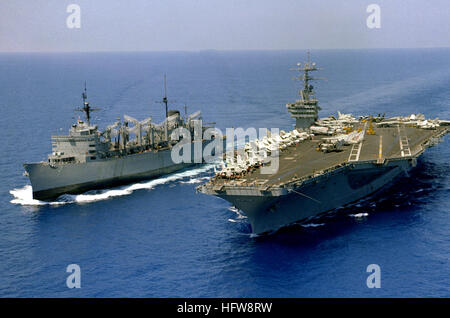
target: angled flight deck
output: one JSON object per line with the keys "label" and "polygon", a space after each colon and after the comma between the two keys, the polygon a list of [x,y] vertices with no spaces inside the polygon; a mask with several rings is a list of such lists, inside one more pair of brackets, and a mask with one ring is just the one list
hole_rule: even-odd
{"label": "angled flight deck", "polygon": [[[296,120],[296,128],[291,131],[249,142],[243,150],[237,150],[232,154],[232,158],[227,157],[220,171],[207,183],[197,188],[200,192],[217,196],[227,200],[247,215],[252,227],[252,231],[257,234],[270,232],[290,223],[306,220],[369,195],[386,186],[395,179],[416,166],[416,160],[427,148],[436,144],[449,130],[450,122],[436,119],[428,121],[423,114],[415,114],[405,117],[385,118],[384,114],[376,116],[361,116],[357,119],[351,115],[338,113],[338,117],[331,116],[327,118],[318,119],[317,113],[320,109],[309,81],[320,79],[309,76],[309,72],[319,70],[308,58],[308,62],[303,66],[299,63],[296,70],[305,74],[295,79],[305,82],[299,93],[300,97],[295,103],[287,104],[287,109]],[[279,168],[273,174],[263,174],[263,168],[275,162],[269,160],[273,154],[278,154]]]}

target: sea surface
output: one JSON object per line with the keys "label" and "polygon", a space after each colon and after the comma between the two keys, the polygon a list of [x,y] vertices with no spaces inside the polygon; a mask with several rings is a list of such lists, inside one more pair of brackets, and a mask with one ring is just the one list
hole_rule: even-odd
{"label": "sea surface", "polygon": [[[30,182],[23,175],[22,163],[44,160],[51,150],[50,135],[65,134],[82,113],[75,111],[81,104],[81,93],[86,80],[89,102],[100,110],[93,113],[94,121],[102,129],[124,113],[141,120],[152,115],[155,122],[163,121],[163,78],[166,73],[170,107],[191,113],[202,110],[204,122],[215,122],[218,128],[243,127],[292,129],[294,122],[284,106],[296,98],[300,83],[290,79],[297,74],[288,70],[306,59],[306,51],[201,51],[197,52],[116,53],[0,54],[0,146],[0,297],[450,297],[450,142],[448,137],[425,153],[412,173],[378,194],[350,206],[337,209],[325,217],[306,224],[289,226],[270,236],[253,237],[245,215],[221,199],[196,193],[195,188],[214,174],[212,165],[201,166],[145,182],[77,195],[65,195],[51,202],[32,200]],[[312,58],[323,70],[314,75],[328,79],[314,83],[324,118],[339,111],[359,115],[384,113],[388,116],[424,113],[429,118],[450,119],[450,49],[404,49],[400,50],[311,50]],[[68,264],[78,264],[81,269],[81,289],[69,289],[66,285]],[[381,270],[381,288],[369,289],[366,284],[368,264],[378,264]]]}

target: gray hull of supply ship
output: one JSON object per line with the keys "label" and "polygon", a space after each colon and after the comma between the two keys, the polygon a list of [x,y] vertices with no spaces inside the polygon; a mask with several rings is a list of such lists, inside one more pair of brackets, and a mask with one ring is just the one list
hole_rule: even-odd
{"label": "gray hull of supply ship", "polygon": [[[151,151],[127,155],[122,157],[92,160],[82,163],[62,164],[36,163],[24,164],[25,169],[30,179],[32,186],[34,199],[45,200],[55,198],[62,194],[75,194],[85,192],[89,190],[121,185],[144,180],[154,178],[196,165],[194,161],[187,163],[174,164],[171,157],[171,149],[164,149],[157,151]],[[207,142],[198,141],[203,147]],[[195,142],[192,142],[193,149]]]}
{"label": "gray hull of supply ship", "polygon": [[[438,143],[441,137],[449,132],[449,121],[436,120],[425,120],[423,114],[392,118],[365,116],[358,119],[348,114],[339,114],[338,118],[330,117],[318,120],[316,112],[311,111],[311,104],[315,105],[312,88],[307,82],[313,78],[309,77],[308,71],[316,70],[315,65],[308,61],[303,68],[297,69],[306,72],[302,79],[305,83],[305,87],[300,93],[301,99],[287,106],[293,117],[298,117],[296,128],[288,133],[281,131],[279,136],[273,136],[249,143],[242,152],[236,152],[234,161],[223,165],[221,170],[207,183],[197,188],[200,192],[217,196],[227,200],[247,215],[254,234],[260,234],[275,231],[281,227],[297,222],[302,222],[370,195],[392,183],[399,177],[408,173],[416,164],[417,158],[429,147]],[[275,148],[279,148],[279,170],[272,174],[263,174],[261,169],[268,162],[266,157],[259,154]],[[257,146],[258,151],[252,151],[252,146]],[[305,111],[301,108],[306,105]]]}
{"label": "gray hull of supply ship", "polygon": [[[103,131],[99,131],[97,126],[90,123],[90,112],[97,109],[91,107],[86,100],[86,87],[83,93],[83,106],[80,110],[86,114],[86,121],[79,120],[71,128],[68,136],[52,136],[52,145],[53,151],[46,162],[24,163],[25,173],[32,183],[33,199],[46,200],[55,198],[63,194],[76,194],[91,190],[120,185],[157,177],[198,164],[202,164],[202,159],[193,155],[213,140],[202,140],[204,130],[211,127],[203,126],[200,111],[182,118],[179,111],[173,110],[168,110],[168,101],[166,95],[163,99],[166,109],[166,118],[161,124],[153,124],[151,116],[141,122],[124,114],[123,122],[119,119]],[[188,141],[191,149],[191,161],[176,163],[172,160],[171,152],[178,140],[171,140],[171,132],[181,127],[187,129],[191,134],[192,138]]]}

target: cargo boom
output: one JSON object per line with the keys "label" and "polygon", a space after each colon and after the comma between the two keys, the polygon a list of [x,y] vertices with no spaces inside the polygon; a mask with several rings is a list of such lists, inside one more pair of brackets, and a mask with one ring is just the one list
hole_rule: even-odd
{"label": "cargo boom", "polygon": [[[79,119],[71,128],[68,136],[52,136],[52,153],[48,155],[48,160],[43,162],[29,163],[24,164],[25,174],[31,181],[34,199],[49,200],[68,193],[73,194],[80,193],[90,190],[114,186],[156,177],[201,163],[202,159],[194,158],[195,150],[202,149],[211,141],[202,139],[204,131],[209,128],[203,125],[200,111],[182,118],[178,110],[168,110],[168,101],[166,92],[162,101],[166,109],[165,120],[159,124],[152,123],[152,117],[140,121],[125,114],[122,122],[120,118],[114,123],[106,127],[103,131],[99,131],[97,125],[91,125],[90,119],[91,111],[97,110],[87,102],[86,86],[82,94],[83,106],[79,110],[85,113],[85,122]],[[172,148],[179,142],[170,138],[172,132],[179,128],[183,128],[190,133],[191,158],[180,163],[173,162],[171,155]],[[129,138],[133,134],[135,138]]]}

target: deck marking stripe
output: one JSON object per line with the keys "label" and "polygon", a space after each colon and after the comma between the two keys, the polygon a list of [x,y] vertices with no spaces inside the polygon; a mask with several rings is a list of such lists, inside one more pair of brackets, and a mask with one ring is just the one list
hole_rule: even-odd
{"label": "deck marking stripe", "polygon": [[378,163],[382,163],[382,137],[384,136],[380,135],[379,146],[378,162]]}
{"label": "deck marking stripe", "polygon": [[[362,132],[362,138],[360,142],[358,144],[353,144],[348,161],[358,161],[359,159],[362,147],[363,140],[364,140],[367,123],[366,121],[365,123]],[[358,145],[357,151],[356,155],[354,152],[353,154],[356,145]],[[356,156],[356,158],[352,158],[352,156]]]}
{"label": "deck marking stripe", "polygon": [[411,156],[411,150],[410,152],[408,137],[406,136],[406,132],[404,132],[404,126],[402,126],[403,134],[402,133],[400,127],[400,125],[398,125],[399,140],[401,156],[404,157],[405,155],[407,156]]}
{"label": "deck marking stripe", "polygon": [[358,161],[359,159],[362,147],[362,139],[361,142],[359,144],[358,150],[355,161]]}

